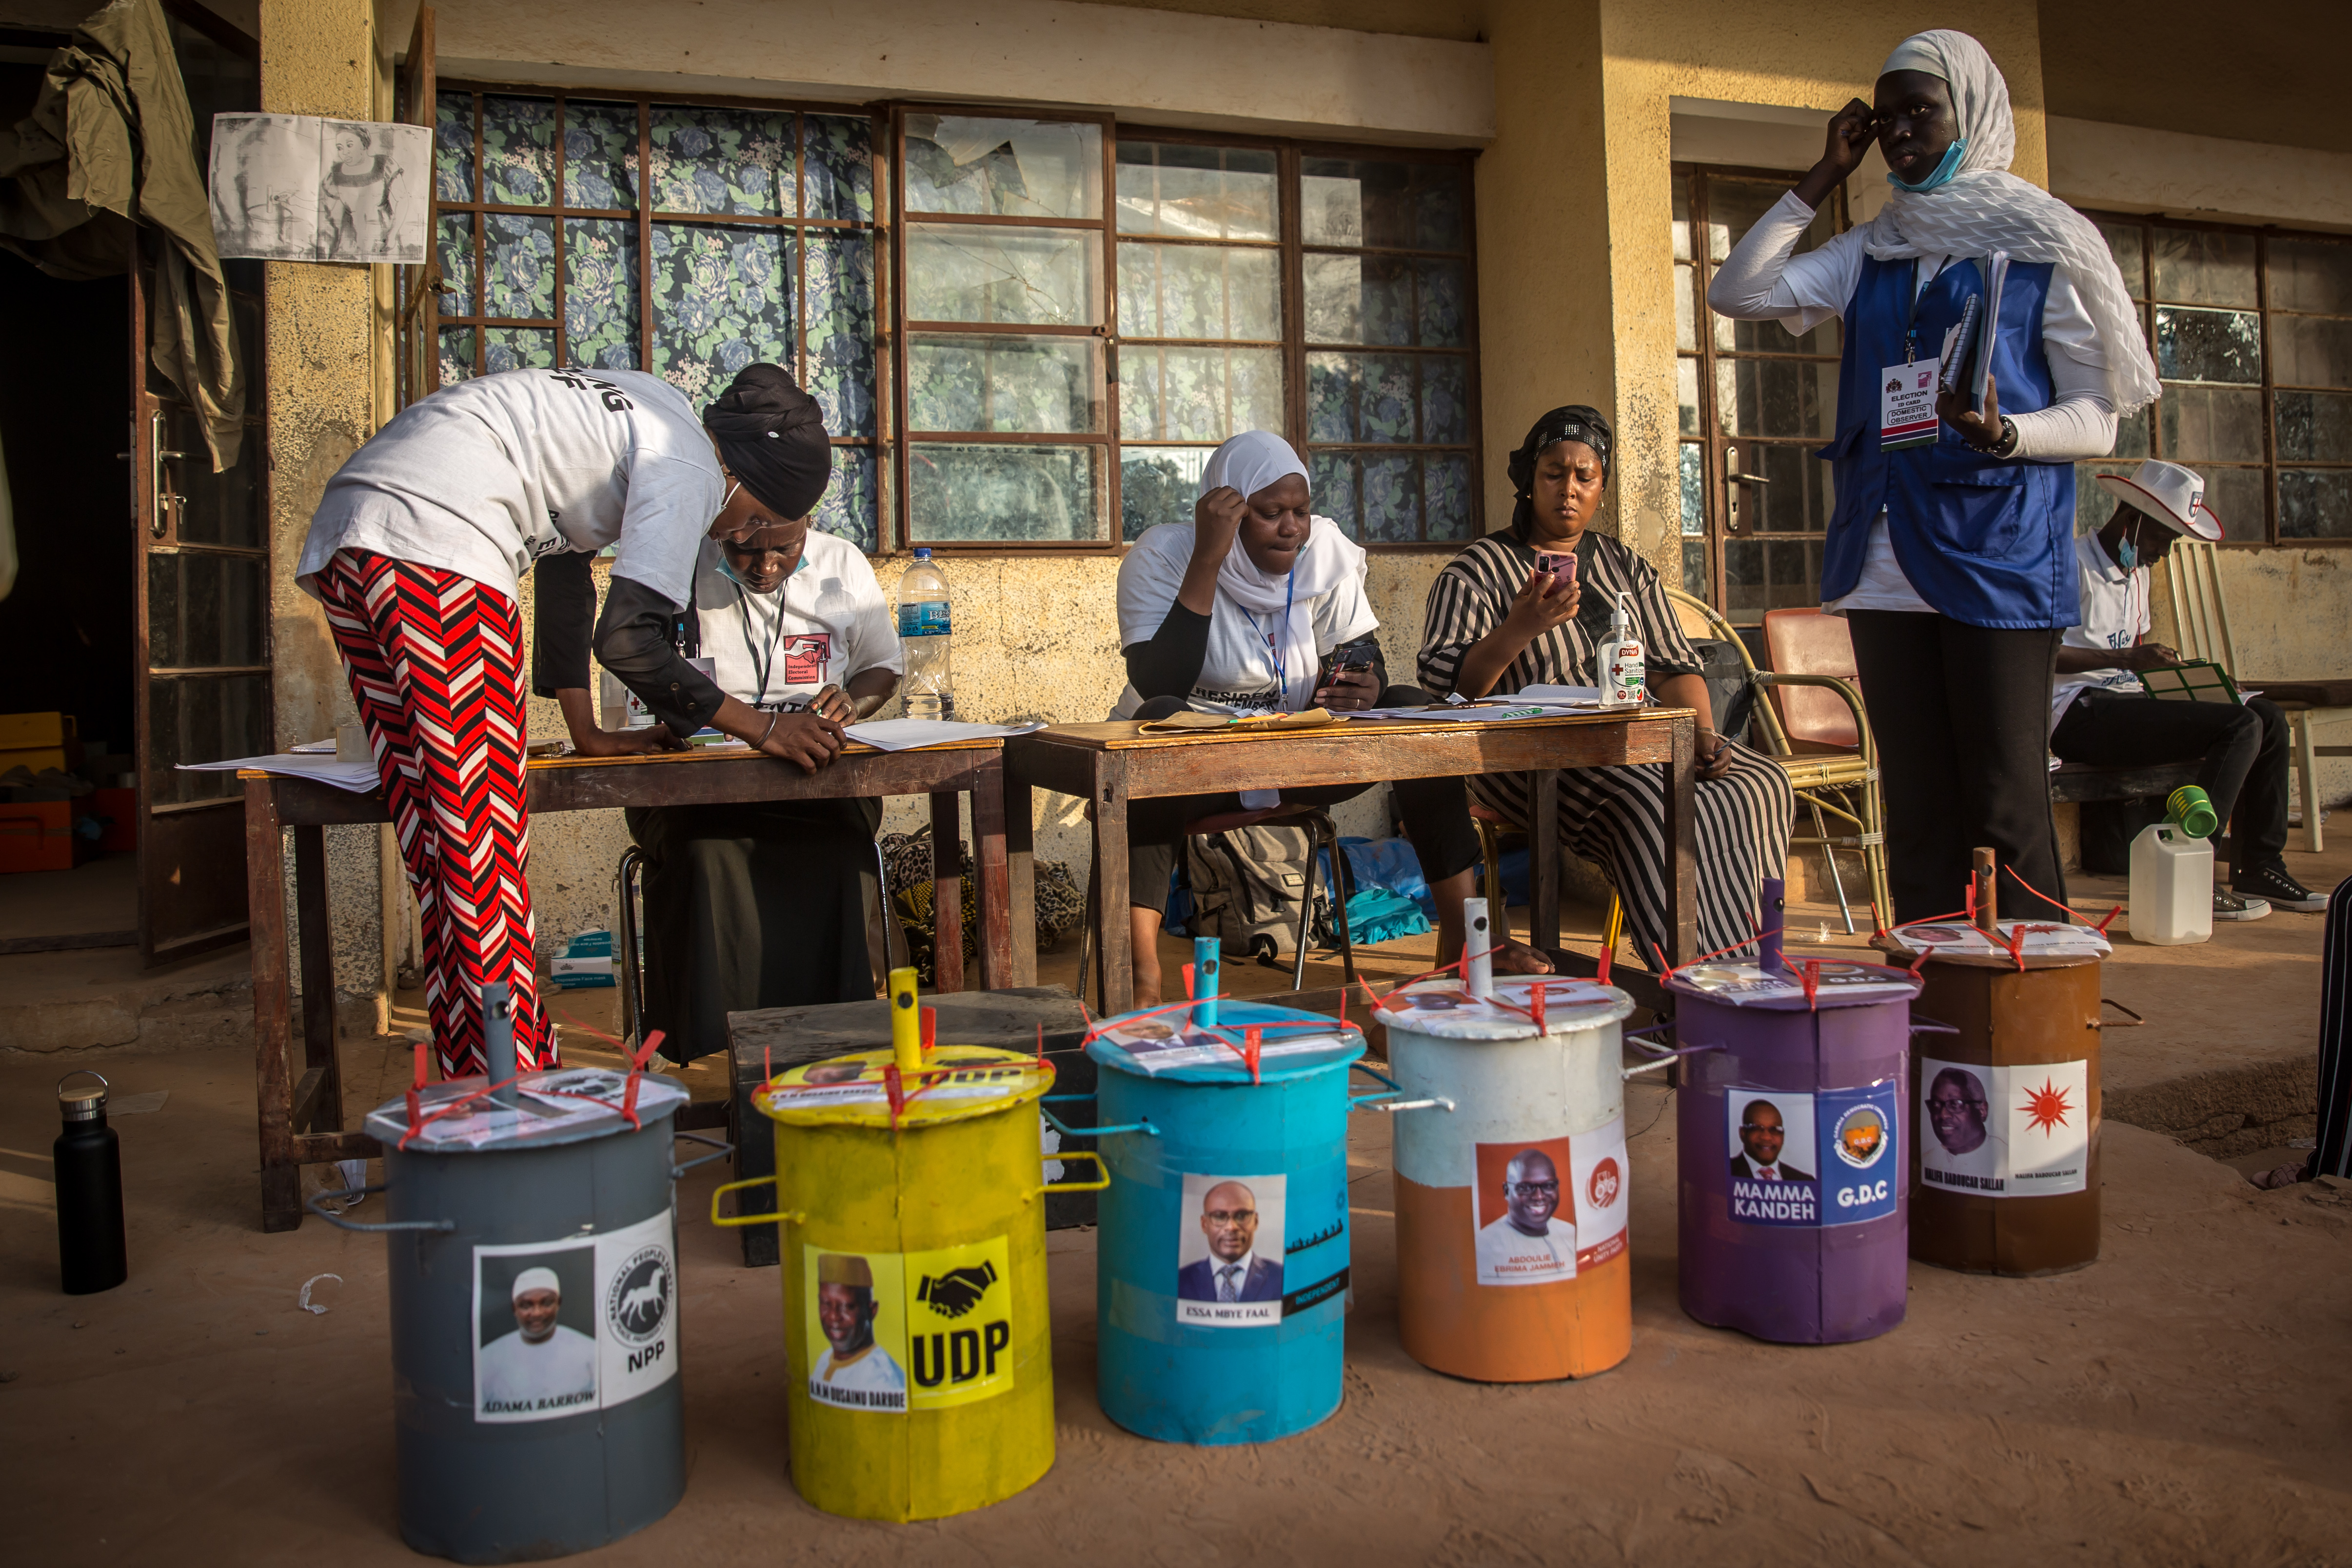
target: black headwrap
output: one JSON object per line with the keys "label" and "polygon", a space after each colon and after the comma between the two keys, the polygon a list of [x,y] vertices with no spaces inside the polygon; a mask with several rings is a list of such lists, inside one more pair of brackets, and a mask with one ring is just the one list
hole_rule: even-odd
{"label": "black headwrap", "polygon": [[761,363],[743,368],[719,400],[706,408],[703,418],[728,468],[762,505],[783,519],[807,517],[826,488],[833,472],[829,444],[819,406],[781,366]]}
{"label": "black headwrap", "polygon": [[1600,459],[1603,484],[1608,480],[1613,433],[1608,422],[1594,407],[1579,405],[1556,408],[1543,415],[1529,430],[1523,444],[1508,458],[1507,471],[1517,500],[1510,527],[1512,534],[1524,543],[1532,524],[1531,493],[1536,462],[1544,450],[1564,440],[1575,440],[1589,446]]}

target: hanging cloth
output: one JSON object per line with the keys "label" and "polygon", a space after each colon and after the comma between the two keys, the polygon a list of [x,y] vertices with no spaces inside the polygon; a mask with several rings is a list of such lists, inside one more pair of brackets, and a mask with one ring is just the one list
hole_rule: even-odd
{"label": "hanging cloth", "polygon": [[211,226],[208,196],[195,157],[194,126],[164,16],[157,0],[115,0],[77,26],[70,43],[53,55],[31,115],[0,134],[0,243],[57,278],[79,280],[123,274],[130,265],[133,225],[148,225],[163,233],[150,299],[151,354],[154,367],[198,414],[215,473],[238,461],[246,396],[229,300]]}

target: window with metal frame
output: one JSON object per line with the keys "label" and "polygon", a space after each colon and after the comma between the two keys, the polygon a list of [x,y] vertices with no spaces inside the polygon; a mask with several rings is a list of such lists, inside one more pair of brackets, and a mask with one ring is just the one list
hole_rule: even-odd
{"label": "window with metal frame", "polygon": [[902,376],[903,468],[909,544],[1108,543],[1111,540],[1114,392],[1108,379],[1110,232],[1106,215],[1108,123],[1097,120],[1019,118],[929,110],[901,110],[896,119],[899,217],[896,257]]}
{"label": "window with metal frame", "polygon": [[2156,456],[2193,468],[2206,479],[2206,498],[2224,527],[2225,543],[2305,545],[2352,539],[2352,241],[2335,237],[2099,213],[2090,215],[2105,235],[2132,298],[2139,303],[2164,389],[2158,403],[2121,423],[2116,449],[2107,460],[2077,464],[2077,530],[2087,532],[2105,524],[2116,502],[2092,479],[2100,472],[2129,472],[2138,459]]}
{"label": "window with metal frame", "polygon": [[532,366],[648,370],[667,377],[698,405],[716,396],[744,364],[765,361],[789,367],[823,406],[836,470],[813,521],[876,552],[884,543],[885,363],[878,351],[879,124],[867,115],[724,101],[558,94],[451,85],[436,100],[436,311],[416,313],[407,331],[437,335],[437,352],[402,354],[407,399],[474,374]]}
{"label": "window with metal frame", "polygon": [[[1676,164],[1673,171],[1683,590],[1714,604],[1735,626],[1759,626],[1766,610],[1818,606],[1822,543],[1833,503],[1830,468],[1811,455],[1834,434],[1842,324],[1833,319],[1800,338],[1776,321],[1737,321],[1712,313],[1705,302],[1713,270],[1790,186],[1788,175]],[[1797,245],[1799,252],[1813,249],[1847,226],[1843,190],[1823,205]]]}

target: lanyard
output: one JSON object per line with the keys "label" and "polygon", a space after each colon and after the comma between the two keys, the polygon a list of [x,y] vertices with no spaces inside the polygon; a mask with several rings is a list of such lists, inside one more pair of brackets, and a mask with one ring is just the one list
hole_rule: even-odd
{"label": "lanyard", "polygon": [[752,704],[753,708],[763,708],[774,656],[781,644],[783,619],[782,584],[779,587],[772,628],[764,651],[753,637],[752,624],[755,618],[751,606],[751,598],[739,583],[734,588],[742,610],[743,636],[747,651],[759,681],[758,693]]}
{"label": "lanyard", "polygon": [[[1255,612],[1244,612],[1249,614],[1253,626],[1265,643],[1277,681],[1278,708],[1287,711],[1286,659],[1274,632],[1259,624]],[[1296,567],[1286,577],[1286,602],[1280,623],[1285,642],[1287,638],[1292,606],[1295,601]]]}

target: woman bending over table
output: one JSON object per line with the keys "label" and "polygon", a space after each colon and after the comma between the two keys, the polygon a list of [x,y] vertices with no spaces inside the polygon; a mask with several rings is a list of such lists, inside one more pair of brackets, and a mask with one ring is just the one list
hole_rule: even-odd
{"label": "woman bending over table", "polygon": [[[1247,432],[1221,445],[1204,468],[1192,523],[1163,523],[1145,531],[1122,561],[1117,587],[1119,626],[1129,682],[1111,717],[1150,720],[1185,710],[1224,714],[1321,706],[1336,710],[1426,704],[1427,695],[1409,686],[1386,687],[1375,617],[1364,593],[1366,553],[1326,518],[1311,515],[1307,471],[1287,442],[1270,432]],[[1170,879],[1184,824],[1205,816],[1287,804],[1331,805],[1378,786],[1360,784],[1136,800],[1128,812],[1136,1006],[1158,1005],[1162,980],[1156,950]],[[1439,906],[1442,962],[1461,951],[1461,907],[1479,852],[1456,779],[1396,781],[1398,809]],[[1318,684],[1318,669],[1336,648],[1343,653]]]}
{"label": "woman bending over table", "polygon": [[[1429,595],[1419,670],[1428,689],[1474,699],[1536,685],[1599,686],[1598,651],[1607,643],[1612,609],[1623,598],[1643,649],[1650,690],[1665,706],[1694,709],[1697,715],[1696,798],[1699,952],[1747,951],[1758,931],[1759,880],[1782,875],[1795,801],[1784,772],[1769,759],[1717,732],[1697,653],[1690,647],[1651,566],[1617,541],[1589,531],[1604,496],[1612,436],[1608,423],[1590,406],[1570,405],[1543,415],[1508,461],[1517,503],[1509,530],[1476,540],[1441,572]],[[1667,940],[1666,902],[1672,867],[1664,828],[1665,770],[1645,764],[1560,771],[1557,780],[1562,844],[1600,865],[1618,892],[1640,962],[1652,966]],[[1475,800],[1524,826],[1528,818],[1528,782],[1523,774],[1481,774],[1467,781]],[[1557,558],[1573,556],[1572,574]]]}
{"label": "woman bending over table", "polygon": [[[808,769],[831,759],[843,742],[838,722],[817,715],[770,716],[721,691],[679,656],[668,637],[705,538],[725,538],[805,516],[832,467],[821,420],[778,366],[754,363],[702,415],[661,377],[638,372],[517,371],[467,380],[410,405],[373,437],[328,481],[297,569],[297,583],[322,602],[373,756],[422,918],[428,1013],[445,1076],[484,1072],[481,986],[508,985],[517,1045],[535,1065],[554,1065],[553,1039],[536,992],[528,855],[527,726],[518,582],[536,561],[567,562],[577,579],[573,591],[543,593],[537,611],[541,636],[577,673],[562,703],[576,744],[594,755],[676,746],[674,736],[709,725]],[[584,689],[591,620],[595,654],[665,721],[650,731],[611,733],[595,727]],[[597,618],[585,558],[615,547],[604,611]]]}
{"label": "woman bending over table", "polygon": [[[874,840],[882,810],[879,798],[859,798],[627,808],[630,833],[645,852],[645,988],[647,1027],[666,1033],[663,1053],[680,1063],[724,1047],[729,1011],[867,1000],[877,991],[866,931],[877,879]],[[760,713],[813,713],[845,725],[867,718],[896,692],[902,666],[898,640],[882,593],[864,552],[849,542],[810,528],[805,515],[703,547],[687,621],[685,652],[711,658],[719,688]]]}

